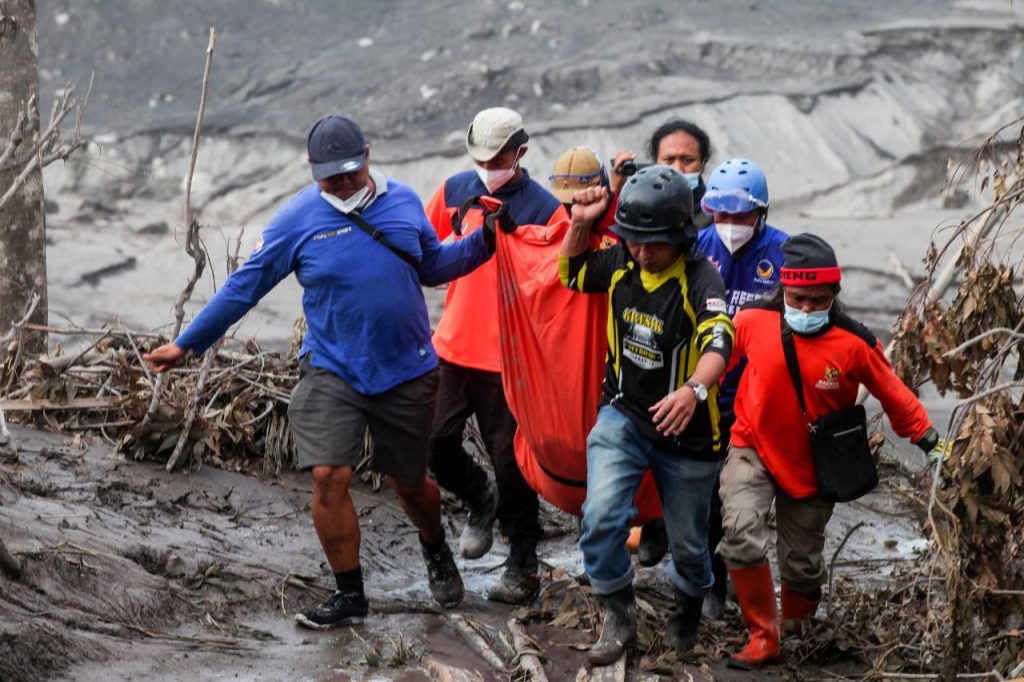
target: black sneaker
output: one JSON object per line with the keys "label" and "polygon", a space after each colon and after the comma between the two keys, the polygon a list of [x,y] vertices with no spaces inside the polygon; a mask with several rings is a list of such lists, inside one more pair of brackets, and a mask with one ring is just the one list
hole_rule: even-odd
{"label": "black sneaker", "polygon": [[438,550],[431,552],[424,547],[422,549],[427,570],[430,589],[434,601],[444,608],[454,608],[462,602],[464,595],[464,589],[462,580],[450,549],[445,541]]}
{"label": "black sneaker", "polygon": [[359,593],[346,593],[336,590],[322,605],[305,607],[295,615],[296,622],[303,627],[319,630],[324,630],[344,625],[354,625],[362,622],[368,611],[368,603],[364,595]]}

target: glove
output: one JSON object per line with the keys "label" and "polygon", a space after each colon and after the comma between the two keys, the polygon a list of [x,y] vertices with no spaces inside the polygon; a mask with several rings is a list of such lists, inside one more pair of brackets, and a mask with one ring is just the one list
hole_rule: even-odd
{"label": "glove", "polygon": [[485,214],[484,219],[484,223],[487,228],[494,232],[496,226],[507,234],[514,233],[519,226],[511,216],[507,204],[503,203],[497,209]]}
{"label": "glove", "polygon": [[512,233],[519,227],[510,214],[507,204],[502,203],[495,208],[490,208],[493,204],[490,202],[484,202],[482,197],[481,202],[485,207],[489,208],[484,214],[484,220],[482,228],[484,232],[484,240],[488,247],[493,251],[496,245],[496,230],[499,229],[506,233]]}
{"label": "glove", "polygon": [[938,432],[932,427],[919,439],[914,443],[925,452],[929,461],[934,464],[948,460],[952,452],[952,442],[947,442],[940,438]]}
{"label": "glove", "polygon": [[952,442],[947,442],[941,439],[940,439],[935,447],[930,450],[926,455],[930,462],[934,464],[944,462],[950,458],[952,451]]}

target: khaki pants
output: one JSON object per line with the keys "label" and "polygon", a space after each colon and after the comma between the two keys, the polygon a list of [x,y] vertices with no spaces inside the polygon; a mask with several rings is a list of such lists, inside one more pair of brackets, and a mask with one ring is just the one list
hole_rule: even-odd
{"label": "khaki pants", "polygon": [[816,497],[800,499],[791,498],[777,485],[754,449],[734,447],[729,452],[721,476],[724,537],[718,549],[728,566],[743,568],[759,565],[767,561],[770,538],[768,525],[771,502],[775,498],[777,531],[777,554],[782,583],[796,592],[809,595],[816,593],[825,580],[826,573],[822,558],[825,528],[835,506]]}

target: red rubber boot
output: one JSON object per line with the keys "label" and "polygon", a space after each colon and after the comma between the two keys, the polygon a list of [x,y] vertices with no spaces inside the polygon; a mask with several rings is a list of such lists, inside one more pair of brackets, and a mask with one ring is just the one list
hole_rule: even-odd
{"label": "red rubber boot", "polygon": [[783,585],[781,589],[781,630],[783,636],[801,635],[810,628],[810,620],[815,614],[820,601],[820,588],[814,596],[797,592]]}
{"label": "red rubber boot", "polygon": [[770,565],[766,563],[750,568],[729,568],[729,574],[733,581],[744,624],[749,632],[749,640],[743,650],[733,655],[728,662],[728,667],[746,670],[756,670],[767,664],[778,661],[780,652],[779,637],[779,620]]}

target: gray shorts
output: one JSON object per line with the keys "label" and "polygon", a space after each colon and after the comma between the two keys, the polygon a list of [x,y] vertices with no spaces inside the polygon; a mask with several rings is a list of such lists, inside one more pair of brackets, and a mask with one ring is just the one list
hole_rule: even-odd
{"label": "gray shorts", "polygon": [[365,432],[368,427],[373,440],[373,448],[370,463],[372,469],[390,476],[405,484],[416,484],[426,476],[429,440],[434,415],[438,377],[437,368],[380,394],[369,396],[360,393],[331,371],[310,365],[308,356],[300,361],[300,381],[293,391],[288,411],[292,435],[297,447],[299,468],[304,470],[319,465],[355,467],[363,450]]}

